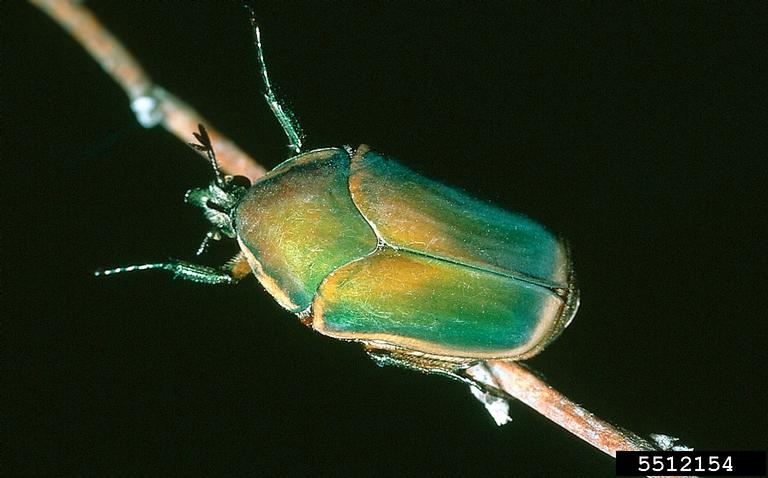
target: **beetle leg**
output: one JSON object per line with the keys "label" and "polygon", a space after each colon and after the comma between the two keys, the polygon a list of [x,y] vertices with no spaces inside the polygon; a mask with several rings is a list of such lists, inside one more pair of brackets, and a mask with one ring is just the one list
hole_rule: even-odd
{"label": "beetle leg", "polygon": [[207,284],[231,284],[238,281],[229,271],[179,260],[173,260],[165,263],[153,263],[127,266],[104,270],[98,270],[94,272],[94,276],[104,276],[127,272],[150,270],[166,270],[172,272],[176,278],[180,278],[188,281]]}
{"label": "beetle leg", "polygon": [[[479,362],[470,367],[462,371],[461,375],[466,378],[469,385],[471,394],[483,405],[499,427],[511,421],[511,417],[509,413],[510,405],[512,401],[512,397],[502,392],[501,388],[492,372],[489,368],[486,362]],[[472,374],[468,373],[468,369],[472,369]]]}
{"label": "beetle leg", "polygon": [[213,235],[213,234],[216,230],[212,231],[209,231],[205,236],[198,248],[195,255],[198,256],[204,254],[207,249],[211,239],[212,239]]}
{"label": "beetle leg", "polygon": [[[445,376],[469,385],[472,395],[483,404],[496,423],[500,426],[512,420],[509,414],[510,397],[499,390],[497,384],[484,376],[482,380],[477,380],[466,373],[469,363],[456,363],[418,355],[402,351],[381,349],[369,344],[364,344],[364,348],[367,354],[380,366],[392,365],[417,371]],[[471,366],[476,370],[488,370],[483,362],[478,362]]]}
{"label": "beetle leg", "polygon": [[466,367],[466,364],[444,361],[433,358],[397,350],[378,348],[374,345],[365,343],[364,348],[369,357],[380,366],[385,366],[390,365],[426,373],[436,374],[462,381],[466,381],[466,378],[456,373]]}
{"label": "beetle leg", "polygon": [[252,270],[248,262],[246,256],[241,252],[239,252],[225,264],[224,269],[227,270],[234,281],[238,281],[252,274]]}
{"label": "beetle leg", "polygon": [[127,266],[103,270],[94,271],[94,276],[105,276],[128,272],[151,270],[166,270],[173,273],[174,277],[193,282],[213,285],[218,284],[234,284],[252,272],[245,256],[240,252],[226,263],[223,267],[218,268],[177,260],[173,260],[163,263],[152,263]]}
{"label": "beetle leg", "polygon": [[298,122],[292,112],[285,107],[282,102],[278,100],[272,88],[269,78],[260,36],[260,30],[256,22],[254,12],[249,7],[245,7],[251,12],[251,19],[260,70],[265,90],[264,97],[287,137],[289,141],[288,147],[292,152],[297,154],[301,152],[303,137],[303,133]]}

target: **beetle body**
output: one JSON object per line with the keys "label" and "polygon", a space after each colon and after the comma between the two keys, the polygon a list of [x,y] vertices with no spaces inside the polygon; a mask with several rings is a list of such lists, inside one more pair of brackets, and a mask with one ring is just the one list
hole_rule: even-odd
{"label": "beetle body", "polygon": [[[481,359],[523,359],[538,353],[570,323],[579,304],[568,247],[538,223],[473,198],[460,191],[419,175],[392,159],[372,151],[368,147],[319,149],[292,156],[251,185],[246,178],[221,175],[209,136],[202,125],[192,146],[208,155],[216,177],[208,187],[189,190],[186,201],[202,208],[213,226],[197,253],[202,254],[210,239],[234,238],[242,251],[221,269],[180,261],[138,265],[96,272],[100,276],[136,270],[165,269],[184,279],[210,284],[233,283],[252,272],[266,289],[282,306],[320,333],[338,339],[361,342],[369,354],[381,364],[394,364],[466,380],[458,371]],[[300,153],[302,137],[299,126],[273,93],[262,52],[259,29],[254,30],[266,100],[283,129],[293,152]]]}
{"label": "beetle body", "polygon": [[333,338],[363,342],[369,351],[400,351],[400,355],[460,364],[488,358],[522,359],[534,355],[555,338],[574,316],[578,302],[569,253],[565,244],[537,223],[525,217],[497,208],[414,172],[395,161],[361,146],[356,152],[332,148],[311,151],[288,159],[259,180],[242,196],[232,211],[232,222],[242,252],[259,281],[279,303],[317,331]]}

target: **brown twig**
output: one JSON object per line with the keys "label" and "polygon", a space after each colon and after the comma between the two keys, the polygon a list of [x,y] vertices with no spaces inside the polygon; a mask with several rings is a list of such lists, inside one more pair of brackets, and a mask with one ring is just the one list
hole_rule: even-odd
{"label": "brown twig", "polygon": [[244,152],[233,142],[219,132],[206,120],[190,106],[155,84],[132,55],[99,21],[88,9],[79,3],[71,0],[30,0],[30,2],[48,15],[69,33],[125,91],[131,102],[131,107],[136,114],[138,120],[144,127],[151,127],[159,124],[185,143],[191,140],[191,133],[198,130],[198,124],[205,124],[211,137],[220,166],[225,173],[246,176],[252,181],[264,174],[266,170],[257,161]]}
{"label": "brown twig", "polygon": [[634,433],[616,426],[598,417],[566,397],[519,363],[491,360],[470,368],[466,372],[473,379],[489,387],[497,389],[522,402],[591,445],[611,456],[615,457],[617,451],[652,451],[660,449]]}
{"label": "brown twig", "polygon": [[[246,176],[253,180],[263,175],[266,169],[214,128],[188,105],[153,83],[140,65],[112,34],[104,28],[93,14],[79,3],[69,0],[30,0],[30,2],[46,13],[73,36],[111,77],[125,90],[131,101],[131,106],[141,124],[147,127],[161,124],[169,131],[186,143],[200,124],[206,124],[222,170],[229,174]],[[564,396],[521,365],[502,361],[488,361],[467,370],[468,375],[475,380],[521,401],[583,440],[615,458],[617,450],[638,451],[657,450],[652,444],[633,433],[617,427],[599,418]]]}

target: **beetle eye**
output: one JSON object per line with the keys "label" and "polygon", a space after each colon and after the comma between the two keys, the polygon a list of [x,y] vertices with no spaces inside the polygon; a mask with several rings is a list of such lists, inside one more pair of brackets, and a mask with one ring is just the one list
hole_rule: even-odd
{"label": "beetle eye", "polygon": [[250,188],[251,184],[250,180],[246,177],[242,176],[235,176],[231,178],[230,184],[234,186],[237,186],[245,188]]}
{"label": "beetle eye", "polygon": [[215,203],[209,199],[205,203],[207,208],[212,209],[225,214],[229,213],[221,206]]}

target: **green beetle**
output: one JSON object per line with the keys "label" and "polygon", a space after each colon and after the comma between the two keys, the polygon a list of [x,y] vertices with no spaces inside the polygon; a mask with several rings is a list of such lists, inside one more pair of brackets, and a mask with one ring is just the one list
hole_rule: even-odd
{"label": "green beetle", "polygon": [[[579,304],[568,245],[534,221],[480,201],[456,189],[424,177],[388,157],[370,150],[367,146],[319,149],[292,156],[251,185],[246,178],[221,175],[207,131],[200,125],[197,148],[208,153],[216,178],[208,187],[190,190],[185,200],[202,208],[213,226],[198,252],[203,252],[209,239],[236,238],[241,251],[221,269],[181,261],[125,267],[97,272],[99,276],[135,270],[165,269],[184,279],[206,283],[232,283],[252,273],[281,306],[298,316],[305,325],[329,337],[362,343],[368,353],[381,364],[391,364],[459,377],[456,372],[478,361],[490,359],[522,360],[539,352],[571,322]],[[268,102],[297,154],[301,151],[301,136],[297,124],[276,99],[269,82],[257,29],[257,48]]]}

